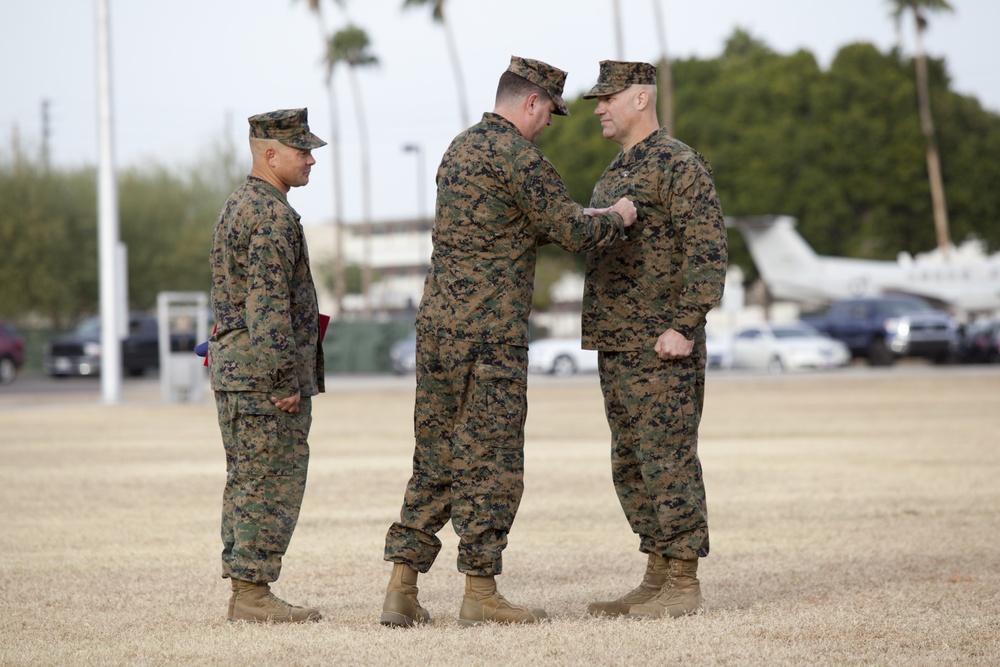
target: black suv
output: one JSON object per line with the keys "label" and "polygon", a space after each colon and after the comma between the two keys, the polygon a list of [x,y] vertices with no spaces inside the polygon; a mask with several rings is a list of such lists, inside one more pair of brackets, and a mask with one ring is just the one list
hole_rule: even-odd
{"label": "black suv", "polygon": [[834,302],[824,316],[803,318],[822,332],[845,343],[856,357],[866,357],[870,365],[889,366],[898,358],[910,356],[927,358],[939,363],[954,361],[959,348],[960,334],[956,321],[946,312],[934,308],[927,302],[915,296],[892,296],[846,299]]}
{"label": "black suv", "polygon": [[[101,335],[100,318],[95,316],[85,320],[70,334],[52,341],[46,349],[44,360],[45,373],[52,376],[89,375],[99,375],[101,358]],[[129,317],[128,336],[122,343],[122,364],[124,372],[132,376],[140,376],[151,370],[159,369],[159,334],[157,319],[153,315],[134,314]],[[171,334],[171,351],[184,351],[193,350],[196,343],[194,334]]]}

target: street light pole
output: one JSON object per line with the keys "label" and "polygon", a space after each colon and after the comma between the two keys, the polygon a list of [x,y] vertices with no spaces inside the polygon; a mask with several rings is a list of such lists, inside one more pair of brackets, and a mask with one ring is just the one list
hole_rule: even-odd
{"label": "street light pole", "polygon": [[[403,146],[403,152],[416,154],[417,216],[417,220],[421,221],[426,219],[426,189],[424,180],[426,171],[425,165],[424,152],[421,144],[415,143],[408,143]],[[428,252],[425,256],[424,249],[417,243],[418,253],[418,267],[425,259],[425,257],[430,257]],[[416,223],[413,230],[415,234],[419,233],[420,227]]]}
{"label": "street light pole", "polygon": [[424,177],[425,167],[423,150],[421,144],[409,143],[403,146],[404,152],[415,153],[417,157],[416,164],[416,182],[417,188],[418,218],[424,218],[426,214],[425,211],[425,192]]}
{"label": "street light pole", "polygon": [[101,338],[101,378],[102,400],[106,405],[120,404],[122,387],[122,353],[121,342],[124,335],[122,323],[127,321],[126,308],[120,301],[120,282],[125,269],[119,267],[120,249],[117,187],[113,159],[110,48],[108,0],[95,0],[95,7],[97,42],[97,79],[99,158],[98,179],[98,250]]}

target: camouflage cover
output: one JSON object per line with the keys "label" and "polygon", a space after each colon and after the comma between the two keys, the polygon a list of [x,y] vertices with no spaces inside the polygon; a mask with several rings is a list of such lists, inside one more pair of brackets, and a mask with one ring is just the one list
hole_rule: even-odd
{"label": "camouflage cover", "polygon": [[556,107],[554,114],[558,115],[569,116],[570,114],[562,96],[567,73],[544,62],[531,59],[512,56],[508,70],[544,89]]}
{"label": "camouflage cover", "polygon": [[649,63],[641,62],[627,62],[606,60],[600,62],[600,70],[597,83],[582,97],[586,99],[592,99],[599,96],[611,95],[617,92],[624,90],[632,85],[656,85],[657,68]]}
{"label": "camouflage cover", "polygon": [[249,135],[251,139],[272,139],[291,147],[303,150],[309,150],[325,146],[326,142],[311,132],[309,128],[307,119],[308,113],[306,108],[296,109],[278,110],[255,115],[248,118],[248,122],[250,126]]}

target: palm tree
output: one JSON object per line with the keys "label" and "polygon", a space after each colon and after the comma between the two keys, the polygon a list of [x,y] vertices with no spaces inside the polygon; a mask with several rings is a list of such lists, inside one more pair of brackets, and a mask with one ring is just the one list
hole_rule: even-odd
{"label": "palm tree", "polygon": [[950,248],[949,226],[946,201],[931,109],[926,55],[923,46],[923,33],[927,25],[926,13],[942,10],[954,11],[947,0],[890,0],[893,5],[892,15],[899,28],[902,16],[906,11],[910,11],[914,16],[916,53],[915,59],[918,105],[921,127],[927,141],[926,158],[931,193],[936,235],[939,248],[947,254]]}
{"label": "palm tree", "polygon": [[363,255],[362,290],[364,306],[364,316],[369,319],[372,313],[371,292],[372,273],[371,260],[371,223],[370,164],[368,136],[360,86],[357,75],[358,68],[378,65],[378,59],[369,52],[370,40],[364,30],[352,24],[348,25],[333,35],[328,44],[327,61],[330,71],[339,63],[346,64],[354,100],[361,151],[362,207],[362,218],[364,245]]}
{"label": "palm tree", "polygon": [[430,5],[432,9],[432,17],[434,21],[441,24],[444,30],[448,50],[456,80],[460,117],[463,129],[470,125],[466,97],[465,86],[454,38],[449,25],[445,17],[444,8],[445,0],[404,0],[403,9],[413,6],[421,6]]}
{"label": "palm tree", "polygon": [[[321,41],[327,52],[325,62],[326,66],[325,81],[329,103],[331,128],[330,132],[331,166],[333,185],[334,212],[333,216],[334,240],[334,288],[336,313],[338,317],[342,315],[347,282],[343,248],[343,205],[340,160],[339,125],[333,75],[335,64],[329,60],[329,39],[322,13],[321,0],[306,0],[309,10],[315,14],[318,22]],[[332,0],[343,9],[344,0]]]}
{"label": "palm tree", "polygon": [[660,57],[658,67],[658,96],[659,106],[658,111],[662,124],[670,135],[674,134],[673,98],[672,81],[672,71],[670,62],[668,58],[667,51],[665,31],[663,27],[662,14],[659,0],[652,0],[654,13],[654,17],[660,48]]}

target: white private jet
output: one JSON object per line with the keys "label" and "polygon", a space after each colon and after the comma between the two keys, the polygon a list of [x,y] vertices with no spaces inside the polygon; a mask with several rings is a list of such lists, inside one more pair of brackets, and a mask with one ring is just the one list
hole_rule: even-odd
{"label": "white private jet", "polygon": [[795,229],[796,219],[788,216],[727,217],[727,225],[739,229],[758,270],[771,295],[776,298],[822,305],[836,299],[893,293],[915,295],[965,313],[1000,311],[1000,252],[987,256],[980,241],[967,241],[951,249],[947,256],[938,249],[913,256],[902,251],[895,262],[837,257],[819,256]]}

